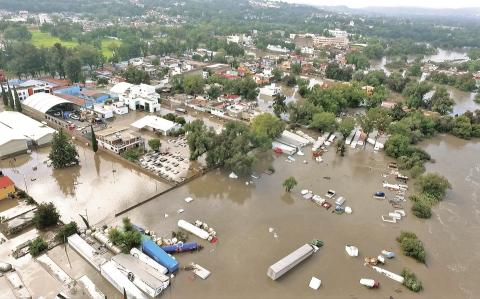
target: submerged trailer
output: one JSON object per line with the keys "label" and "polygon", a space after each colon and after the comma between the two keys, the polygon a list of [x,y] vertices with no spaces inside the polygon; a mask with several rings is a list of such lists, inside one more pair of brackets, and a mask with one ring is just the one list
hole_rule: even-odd
{"label": "submerged trailer", "polygon": [[142,242],[141,247],[142,245],[142,252],[166,268],[171,273],[172,273],[178,270],[179,266],[178,262],[174,258],[159,247],[156,243],[146,237]]}
{"label": "submerged trailer", "polygon": [[203,239],[208,239],[209,235],[210,234],[206,231],[184,220],[179,220],[177,224],[179,227]]}
{"label": "submerged trailer", "polygon": [[147,294],[152,297],[156,297],[164,290],[168,287],[169,283],[169,278],[153,269],[132,256],[127,254],[119,254],[111,258],[118,265],[121,272],[125,273],[126,276],[132,281],[135,286]]}
{"label": "submerged trailer", "polygon": [[86,274],[77,280],[79,283],[85,290],[88,297],[94,299],[105,299],[106,297],[97,287]]}
{"label": "submerged trailer", "polygon": [[195,242],[187,242],[185,243],[179,243],[174,245],[164,246],[161,247],[165,252],[170,253],[178,253],[192,251],[197,251],[203,248],[202,246]]}
{"label": "submerged trailer", "polygon": [[136,248],[132,248],[130,252],[131,255],[140,261],[145,264],[162,274],[166,274],[168,273],[168,269],[163,266]]}
{"label": "submerged trailer", "polygon": [[125,274],[121,272],[118,265],[113,261],[108,261],[100,267],[101,271],[101,275],[117,289],[121,293],[127,295],[127,298],[146,299],[145,295],[133,284]]}
{"label": "submerged trailer", "polygon": [[121,251],[121,249],[117,246],[112,243],[105,234],[100,231],[97,231],[92,234],[92,235],[95,239],[104,245],[111,251],[116,254],[119,254]]}
{"label": "submerged trailer", "polygon": [[272,149],[275,150],[279,150],[283,153],[290,155],[292,155],[296,153],[297,152],[297,148],[277,141],[272,141]]}
{"label": "submerged trailer", "polygon": [[77,234],[68,237],[68,244],[81,256],[88,262],[99,272],[101,265],[108,261],[102,256],[98,254],[100,253]]}
{"label": "submerged trailer", "polygon": [[311,255],[318,250],[318,247],[310,244],[305,244],[296,250],[274,264],[269,267],[267,272],[267,276],[269,276],[273,281],[279,278]]}

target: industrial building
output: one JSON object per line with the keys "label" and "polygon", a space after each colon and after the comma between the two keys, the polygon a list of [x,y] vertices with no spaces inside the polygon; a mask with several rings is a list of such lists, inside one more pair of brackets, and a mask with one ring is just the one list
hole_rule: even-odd
{"label": "industrial building", "polygon": [[146,129],[150,130],[154,132],[158,132],[165,136],[169,133],[177,130],[181,128],[181,125],[166,119],[156,116],[152,115],[148,115],[144,117],[131,124],[132,127],[139,129]]}
{"label": "industrial building", "polygon": [[11,128],[15,133],[24,136],[30,140],[32,144],[39,146],[43,146],[48,144],[52,141],[53,135],[56,131],[53,129],[23,114],[18,112],[9,111],[5,111],[0,113],[0,123],[7,127]]}
{"label": "industrial building", "polygon": [[27,138],[21,134],[16,132],[12,129],[4,124],[0,123],[0,159],[1,159],[21,153],[26,152],[28,148],[28,143],[27,145],[28,138]]}

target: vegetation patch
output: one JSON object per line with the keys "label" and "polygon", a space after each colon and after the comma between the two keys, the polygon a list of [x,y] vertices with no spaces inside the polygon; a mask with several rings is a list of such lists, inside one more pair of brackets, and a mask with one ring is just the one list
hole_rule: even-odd
{"label": "vegetation patch", "polygon": [[412,257],[421,263],[425,263],[426,253],[422,242],[418,238],[415,233],[402,231],[399,237],[397,237],[397,242],[399,243],[402,250],[405,255]]}

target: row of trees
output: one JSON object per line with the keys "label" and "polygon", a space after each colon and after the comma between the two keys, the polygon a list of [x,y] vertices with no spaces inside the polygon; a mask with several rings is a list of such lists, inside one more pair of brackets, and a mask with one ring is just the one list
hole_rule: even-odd
{"label": "row of trees", "polygon": [[441,72],[432,72],[428,78],[428,80],[435,83],[448,85],[453,86],[461,90],[470,92],[476,90],[476,83],[471,73],[469,73],[458,75],[449,75],[445,73]]}
{"label": "row of trees", "polygon": [[23,42],[16,43],[6,46],[5,50],[0,55],[5,56],[0,60],[5,62],[4,66],[9,72],[14,74],[19,78],[31,76],[35,77],[42,74],[48,74],[52,76],[58,76],[62,78],[67,78],[73,82],[80,82],[84,79],[82,70],[82,66],[88,66],[92,68],[95,66],[99,66],[104,62],[104,58],[99,50],[90,45],[82,44],[72,49],[64,47],[60,43],[56,43],[53,47],[47,48],[38,48],[29,43]]}
{"label": "row of trees", "polygon": [[13,91],[11,88],[9,84],[7,84],[7,88],[6,90],[3,84],[1,84],[1,88],[3,104],[6,109],[15,110],[19,112],[22,112],[22,107],[17,91],[15,87],[13,87]]}

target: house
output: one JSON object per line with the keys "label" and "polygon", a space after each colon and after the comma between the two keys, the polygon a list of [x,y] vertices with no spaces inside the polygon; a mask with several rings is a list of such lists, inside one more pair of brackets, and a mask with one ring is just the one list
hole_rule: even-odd
{"label": "house", "polygon": [[160,110],[160,95],[156,91],[155,87],[150,85],[145,84],[135,85],[125,82],[121,82],[112,87],[110,91],[112,98],[118,98],[119,102],[124,102],[127,107],[132,110],[142,109],[151,113],[156,112]]}
{"label": "house", "polygon": [[11,193],[12,195],[15,191],[15,185],[13,181],[7,176],[4,176],[0,171],[0,200],[2,200],[8,198]]}
{"label": "house", "polygon": [[96,135],[99,147],[106,149],[115,153],[120,154],[124,152],[129,149],[136,148],[144,146],[144,140],[136,133],[127,128],[118,129],[114,128],[112,129],[108,129],[97,132]]}
{"label": "house", "polygon": [[152,115],[148,115],[144,117],[131,124],[131,126],[140,130],[143,129],[147,129],[154,132],[158,132],[163,135],[167,135],[171,132],[173,132],[181,128],[181,125],[166,119],[156,116]]}
{"label": "house", "polygon": [[389,109],[393,109],[395,107],[396,103],[392,101],[382,101],[381,106],[382,108]]}

